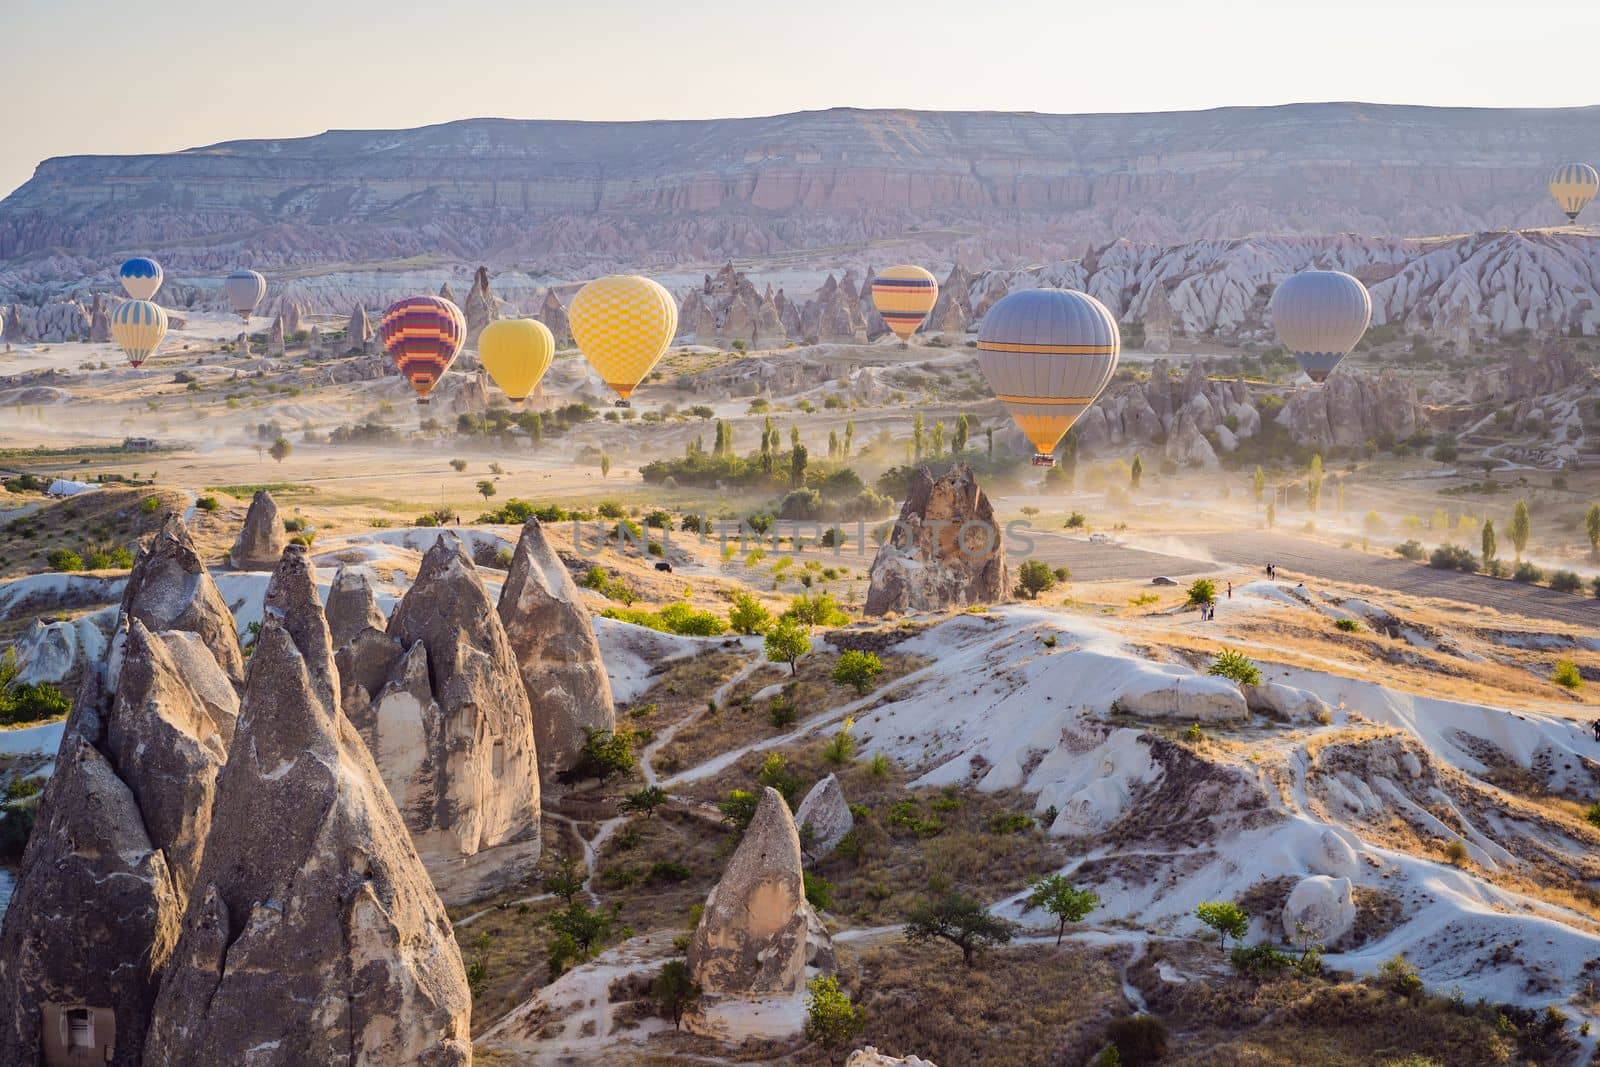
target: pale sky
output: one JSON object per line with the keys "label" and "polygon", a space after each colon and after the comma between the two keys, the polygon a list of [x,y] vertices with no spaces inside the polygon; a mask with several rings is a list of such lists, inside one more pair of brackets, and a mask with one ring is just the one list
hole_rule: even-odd
{"label": "pale sky", "polygon": [[1592,44],[1600,38],[1600,4],[1592,0],[1348,0],[1342,3],[1231,0],[922,0],[795,0],[778,6],[758,0],[470,0],[444,4],[397,0],[280,0],[257,4],[210,0],[0,0],[0,38],[4,51],[0,194],[24,182],[44,157],[73,154],[162,152],[233,139],[310,135],[331,128],[403,128],[467,117],[625,119],[747,116],[840,106],[1066,112],[1172,110],[1324,99],[1467,106],[1573,106],[1600,103]]}

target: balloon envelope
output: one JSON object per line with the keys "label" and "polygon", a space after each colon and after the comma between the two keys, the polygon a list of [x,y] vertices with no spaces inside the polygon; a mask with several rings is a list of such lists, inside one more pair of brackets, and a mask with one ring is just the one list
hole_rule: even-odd
{"label": "balloon envelope", "polygon": [[555,349],[554,336],[544,323],[530,319],[502,319],[490,323],[479,336],[478,347],[480,360],[499,388],[512,400],[522,402],[535,389],[552,362]]}
{"label": "balloon envelope", "polygon": [[113,337],[124,351],[131,365],[137,368],[157,349],[168,329],[168,315],[160,306],[145,300],[128,300],[111,309],[110,326]]}
{"label": "balloon envelope", "polygon": [[591,281],[577,293],[569,309],[570,330],[585,358],[624,400],[653,369],[677,333],[678,312],[676,302],[665,288],[650,279],[629,275],[615,275]]}
{"label": "balloon envelope", "polygon": [[122,262],[118,272],[118,277],[129,297],[135,300],[147,301],[152,299],[160,288],[164,278],[164,273],[159,263],[153,259],[145,257],[135,257]]}
{"label": "balloon envelope", "polygon": [[435,296],[413,296],[396,301],[386,309],[379,326],[379,336],[386,352],[417,394],[419,403],[426,404],[433,389],[460,351],[465,339],[466,325],[463,312],[450,301]]}
{"label": "balloon envelope", "polygon": [[873,277],[871,289],[874,305],[890,329],[904,342],[921,327],[937,300],[939,290],[935,277],[925,269],[914,265],[896,265]]}
{"label": "balloon envelope", "polygon": [[1290,351],[1303,371],[1315,382],[1324,382],[1334,368],[1358,343],[1369,325],[1371,317],[1371,299],[1366,287],[1351,275],[1338,271],[1306,270],[1293,275],[1276,288],[1270,302],[1270,309],[1277,336]]}
{"label": "balloon envelope", "polygon": [[983,318],[977,342],[979,365],[990,386],[1036,449],[1035,463],[1046,463],[1063,436],[1104,390],[1116,369],[1120,351],[1120,332],[1113,314],[1094,297],[1076,290],[1036,289],[1012,293],[993,306]]}
{"label": "balloon envelope", "polygon": [[266,294],[268,284],[261,274],[253,270],[241,269],[230,273],[225,280],[223,288],[226,297],[232,310],[246,322]]}
{"label": "balloon envelope", "polygon": [[1570,221],[1575,221],[1578,215],[1600,190],[1600,173],[1587,164],[1575,163],[1561,166],[1552,175],[1549,182],[1549,191]]}

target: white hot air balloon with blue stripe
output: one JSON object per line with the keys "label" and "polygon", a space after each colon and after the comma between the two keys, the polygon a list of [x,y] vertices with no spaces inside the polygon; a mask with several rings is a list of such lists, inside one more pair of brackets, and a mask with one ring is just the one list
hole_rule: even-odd
{"label": "white hot air balloon with blue stripe", "polygon": [[240,317],[241,321],[248,323],[251,316],[266,294],[267,286],[265,278],[255,270],[242,269],[231,272],[225,279],[223,289],[231,309]]}
{"label": "white hot air balloon with blue stripe", "polygon": [[117,305],[110,313],[110,326],[113,337],[123,349],[131,365],[137,369],[159,346],[168,330],[168,315],[160,306],[146,300],[130,300]]}
{"label": "white hot air balloon with blue stripe", "polygon": [[1576,221],[1579,214],[1600,190],[1600,173],[1592,166],[1582,163],[1568,163],[1556,169],[1549,181],[1549,191],[1570,221]]}
{"label": "white hot air balloon with blue stripe", "polygon": [[164,278],[162,266],[156,260],[146,257],[133,257],[123,262],[118,269],[118,278],[129,297],[135,300],[152,300],[162,285]]}
{"label": "white hot air balloon with blue stripe", "polygon": [[1048,289],[1022,290],[1004,297],[984,315],[977,344],[979,365],[989,385],[1036,450],[1033,461],[1037,466],[1053,466],[1052,454],[1072,425],[1095,402],[1114,374],[1120,355],[1120,333],[1115,317],[1098,299],[1077,290]]}
{"label": "white hot air balloon with blue stripe", "polygon": [[1279,340],[1293,355],[1300,368],[1315,382],[1324,382],[1336,366],[1360,341],[1371,321],[1371,299],[1366,287],[1355,277],[1341,271],[1307,270],[1292,275],[1276,288],[1270,301],[1271,316]]}

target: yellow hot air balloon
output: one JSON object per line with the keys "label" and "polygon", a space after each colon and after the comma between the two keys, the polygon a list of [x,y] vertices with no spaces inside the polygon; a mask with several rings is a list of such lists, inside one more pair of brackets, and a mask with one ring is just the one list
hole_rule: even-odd
{"label": "yellow hot air balloon", "polygon": [[1574,163],[1561,166],[1552,175],[1549,181],[1549,191],[1569,220],[1574,222],[1584,208],[1600,191],[1600,173],[1587,164]]}
{"label": "yellow hot air balloon", "polygon": [[500,389],[513,401],[521,404],[536,387],[552,363],[555,349],[554,336],[544,323],[531,319],[502,319],[490,323],[479,336],[478,347],[481,362]]}
{"label": "yellow hot air balloon", "polygon": [[997,396],[1035,448],[1034,465],[1053,466],[1052,452],[1077,419],[1093,404],[1115,373],[1120,351],[1120,333],[1114,315],[1094,297],[1076,290],[1036,289],[1011,293],[992,307],[982,321],[977,344],[980,369]]}
{"label": "yellow hot air balloon", "polygon": [[131,365],[137,369],[153,353],[163,340],[168,328],[168,315],[160,306],[146,300],[127,300],[115,307],[110,314],[110,327],[113,337],[125,352]]}
{"label": "yellow hot air balloon", "polygon": [[620,394],[619,407],[629,406],[629,396],[655,366],[676,334],[678,317],[676,302],[665,288],[650,279],[631,275],[614,275],[589,282],[577,293],[569,309],[570,330],[584,356],[600,374],[608,386]]}
{"label": "yellow hot air balloon", "polygon": [[904,344],[920,328],[937,300],[939,289],[935,277],[925,269],[914,265],[896,265],[888,268],[873,278],[870,288],[874,305],[890,329]]}

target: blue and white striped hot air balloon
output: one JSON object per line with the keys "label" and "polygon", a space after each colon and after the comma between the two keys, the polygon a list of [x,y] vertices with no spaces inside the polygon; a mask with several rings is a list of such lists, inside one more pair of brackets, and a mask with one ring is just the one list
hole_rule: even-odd
{"label": "blue and white striped hot air balloon", "polygon": [[1557,168],[1549,180],[1549,191],[1570,221],[1575,221],[1579,214],[1600,190],[1600,173],[1593,167],[1583,163],[1570,163]]}
{"label": "blue and white striped hot air balloon", "polygon": [[1294,274],[1276,288],[1270,301],[1270,310],[1278,338],[1293,355],[1301,369],[1315,382],[1324,382],[1335,367],[1358,343],[1368,327],[1371,317],[1371,299],[1366,287],[1355,277],[1341,271],[1307,270]]}
{"label": "blue and white striped hot air balloon", "polygon": [[118,271],[118,277],[130,299],[145,301],[152,300],[163,283],[164,273],[159,263],[153,259],[145,257],[134,257],[123,262]]}

